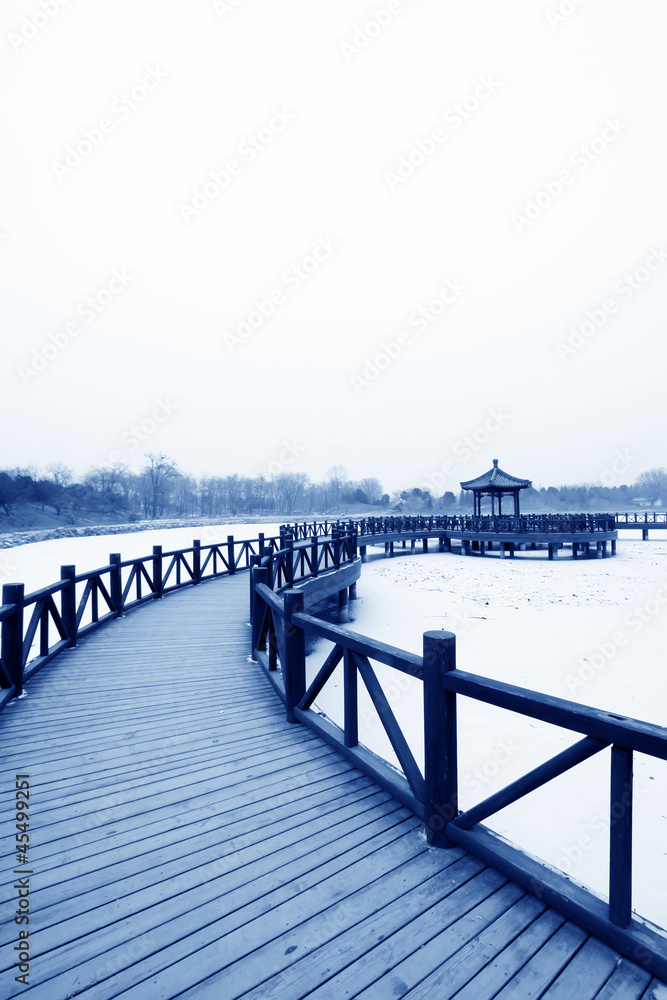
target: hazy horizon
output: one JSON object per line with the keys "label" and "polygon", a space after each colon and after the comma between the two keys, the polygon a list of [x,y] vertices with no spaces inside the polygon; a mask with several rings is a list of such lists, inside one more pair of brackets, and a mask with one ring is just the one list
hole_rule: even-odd
{"label": "hazy horizon", "polygon": [[543,485],[633,481],[646,469],[667,465],[663,428],[663,303],[667,286],[663,126],[665,8],[652,0],[628,13],[627,4],[520,0],[510,10],[492,3],[380,0],[377,5],[292,3],[287,10],[266,0],[161,0],[100,6],[20,1],[0,14],[7,52],[0,71],[8,99],[1,114],[9,150],[2,163],[6,200],[0,219],[4,353],[2,392],[7,424],[0,467],[63,462],[80,473],[113,459],[133,463],[141,451],[165,452],[192,474],[259,474],[292,450],[285,468],[321,481],[330,465],[343,464],[352,480],[375,475],[387,491],[438,482],[443,492],[489,469],[494,457],[507,472]]}

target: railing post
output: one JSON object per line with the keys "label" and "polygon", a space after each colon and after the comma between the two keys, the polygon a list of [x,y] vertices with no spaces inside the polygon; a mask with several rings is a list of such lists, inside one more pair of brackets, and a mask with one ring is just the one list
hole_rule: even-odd
{"label": "railing post", "polygon": [[317,534],[314,534],[311,539],[311,550],[312,576],[317,577],[319,572],[318,563],[319,554],[318,549],[318,538]]}
{"label": "railing post", "polygon": [[356,664],[348,649],[345,649],[343,666],[344,688],[344,745],[349,748],[358,746],[358,681]]}
{"label": "railing post", "polygon": [[250,554],[249,560],[250,596],[249,604],[250,614],[250,620],[252,621],[253,610],[254,606],[255,590],[254,591],[255,582],[253,574],[254,567],[259,566],[261,562],[261,555]]}
{"label": "railing post", "polygon": [[2,596],[2,603],[14,605],[15,609],[13,613],[1,623],[0,658],[11,683],[14,687],[14,697],[18,697],[23,691],[23,670],[24,666],[23,651],[24,583],[19,583],[3,585]]}
{"label": "railing post", "polygon": [[154,596],[156,599],[163,597],[163,572],[162,545],[153,545],[153,584]]}
{"label": "railing post", "polygon": [[428,631],[423,634],[423,684],[425,763],[425,795],[424,810],[427,840],[431,846],[444,847],[450,846],[446,831],[447,824],[458,815],[456,695],[445,688],[445,675],[456,668],[456,639],[453,633],[445,631]]}
{"label": "railing post", "polygon": [[294,539],[290,536],[285,536],[284,547],[286,549],[285,562],[285,567],[286,583],[291,587],[294,580]]}
{"label": "railing post", "polygon": [[198,585],[201,581],[201,542],[198,538],[193,541],[193,584]]}
{"label": "railing post", "polygon": [[109,561],[111,566],[110,577],[110,594],[114,608],[116,612],[116,617],[122,617],[123,611],[122,571],[121,566],[121,553],[112,553],[109,557]]}
{"label": "railing post", "polygon": [[[251,634],[251,656],[259,647],[265,602],[257,595],[253,593],[252,605]],[[251,568],[251,579],[253,582],[253,590],[259,584],[269,585],[269,573],[267,568],[256,565]]]}
{"label": "railing post", "polygon": [[611,754],[610,836],[609,899],[609,917],[611,922],[621,927],[627,927],[631,921],[632,903],[632,817],[633,795],[633,755],[632,751],[613,744]]}
{"label": "railing post", "polygon": [[229,574],[232,575],[236,572],[235,560],[234,537],[233,535],[227,535],[227,557]]}
{"label": "railing post", "polygon": [[67,581],[61,592],[61,615],[64,627],[70,642],[71,647],[76,646],[77,642],[76,601],[76,587],[75,582],[76,570],[74,565],[63,565],[60,569],[60,577],[62,581]]}
{"label": "railing post", "polygon": [[305,638],[303,629],[292,623],[292,615],[304,611],[304,596],[302,592],[297,590],[286,590],[284,594],[284,608],[285,612],[284,629],[285,661],[282,665],[283,678],[285,691],[286,717],[288,722],[294,723],[298,721],[294,716],[294,709],[304,696],[306,689],[305,648]]}
{"label": "railing post", "polygon": [[258,542],[259,554],[262,558],[264,556],[265,540],[265,534],[261,531],[258,536]]}
{"label": "railing post", "polygon": [[335,568],[340,568],[340,538],[338,529],[336,527],[332,536],[333,563]]}

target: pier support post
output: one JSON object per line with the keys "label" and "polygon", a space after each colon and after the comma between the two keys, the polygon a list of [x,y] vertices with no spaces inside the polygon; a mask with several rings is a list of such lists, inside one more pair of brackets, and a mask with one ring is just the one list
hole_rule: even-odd
{"label": "pier support post", "polygon": [[410,544],[410,548],[411,554],[415,554],[415,548],[416,542],[414,538],[413,538]]}
{"label": "pier support post", "polygon": [[15,606],[14,612],[1,623],[0,659],[10,682],[14,687],[14,697],[18,697],[23,691],[23,629],[24,607],[24,583],[16,583],[3,585],[2,594],[2,603]]}
{"label": "pier support post", "polygon": [[548,543],[548,559],[553,561],[554,557],[554,544],[552,543]]}
{"label": "pier support post", "polygon": [[445,551],[445,545],[444,538],[443,536],[439,536],[438,543],[438,551],[442,553],[443,552]]}
{"label": "pier support post", "polygon": [[123,597],[121,559],[121,553],[112,553],[109,557],[109,561],[112,568],[110,572],[110,594],[117,618],[123,617]]}
{"label": "pier support post", "polygon": [[470,541],[465,539],[463,540],[462,541],[462,546],[464,555],[469,555],[470,553]]}
{"label": "pier support post", "polygon": [[304,596],[302,592],[297,590],[287,590],[284,594],[284,607],[285,611],[284,630],[285,662],[282,666],[285,694],[286,716],[288,722],[293,723],[299,722],[294,715],[294,709],[302,699],[306,689],[305,638],[303,629],[292,623],[292,615],[304,611]]}
{"label": "pier support post", "polygon": [[614,556],[616,555],[616,540],[611,540],[611,555]]}
{"label": "pier support post", "polygon": [[76,570],[74,565],[63,565],[60,569],[61,581],[67,581],[66,585],[61,592],[61,613],[64,627],[70,642],[70,647],[75,647],[77,643],[76,587],[75,582]]}
{"label": "pier support post", "polygon": [[153,545],[153,552],[152,566],[153,574],[153,584],[154,598],[158,599],[163,596],[162,561],[162,545]]}
{"label": "pier support post", "polygon": [[645,540],[649,540],[649,529],[647,528],[642,528],[642,540],[647,541]]}
{"label": "pier support post", "polygon": [[456,639],[454,633],[443,631],[431,631],[423,633],[423,691],[425,756],[424,761],[425,800],[424,807],[427,841],[431,846],[444,847],[450,846],[446,831],[447,824],[458,815],[457,765],[457,739],[456,694],[445,689],[445,675],[456,668]]}
{"label": "pier support post", "polygon": [[630,924],[632,909],[632,818],[633,796],[633,751],[613,744],[611,754],[610,850],[609,873],[609,917],[611,922],[621,927],[626,927]]}
{"label": "pier support post", "polygon": [[362,564],[367,563],[367,545],[362,545],[359,550],[360,552],[361,560]]}
{"label": "pier support post", "polygon": [[254,568],[260,566],[262,557],[258,554],[251,554],[249,558],[249,597],[250,619],[252,623],[255,595],[254,584],[255,586]]}
{"label": "pier support post", "polygon": [[251,584],[253,590],[253,595],[251,605],[252,609],[251,628],[251,655],[254,656],[254,652],[259,648],[265,603],[254,591],[256,585],[260,584],[270,585],[269,580],[269,569],[258,564],[250,568]]}
{"label": "pier support post", "polygon": [[423,553],[426,554],[428,553],[428,538],[424,538],[423,541]]}
{"label": "pier support post", "polygon": [[348,591],[348,600],[357,600],[357,584],[355,583],[349,586]]}

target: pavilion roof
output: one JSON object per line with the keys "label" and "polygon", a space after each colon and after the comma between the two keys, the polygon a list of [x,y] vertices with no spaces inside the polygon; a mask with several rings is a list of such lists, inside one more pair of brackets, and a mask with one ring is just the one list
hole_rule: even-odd
{"label": "pavilion roof", "polygon": [[498,459],[493,459],[493,468],[480,476],[472,480],[459,483],[463,489],[476,490],[513,490],[526,488],[532,486],[532,481],[525,479],[520,479],[505,472],[498,467]]}

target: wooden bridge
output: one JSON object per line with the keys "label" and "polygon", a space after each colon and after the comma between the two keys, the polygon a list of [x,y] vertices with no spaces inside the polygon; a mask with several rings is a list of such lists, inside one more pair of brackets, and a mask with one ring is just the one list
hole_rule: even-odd
{"label": "wooden bridge", "polygon": [[[18,789],[2,809],[4,871],[0,966],[1,995],[45,998],[215,998],[397,998],[662,1000],[667,994],[667,937],[631,911],[632,751],[667,759],[667,730],[478,677],[456,668],[454,635],[426,632],[422,658],[328,623],[310,613],[321,599],[354,590],[361,571],[357,533],[345,526],[315,525],[307,540],[285,530],[276,538],[193,547],[127,561],[114,554],[105,567],[84,574],[63,566],[60,582],[26,596],[18,584],[3,589],[0,743],[6,780]],[[570,767],[611,746],[611,858],[609,903],[486,831],[480,821]],[[466,813],[458,809],[456,784],[457,694],[466,695],[572,729],[583,736],[579,743]],[[425,764],[420,770],[376,678],[376,662],[419,678],[424,686]],[[358,744],[357,682],[361,674],[403,768],[401,774]],[[340,728],[312,707],[339,662],[343,665],[344,709]],[[314,657],[320,669],[305,670]]]}
{"label": "wooden bridge", "polygon": [[623,530],[641,530],[643,540],[649,540],[649,531],[654,529],[663,530],[667,529],[667,512],[649,511],[644,510],[638,511],[618,513],[614,515],[616,527]]}

